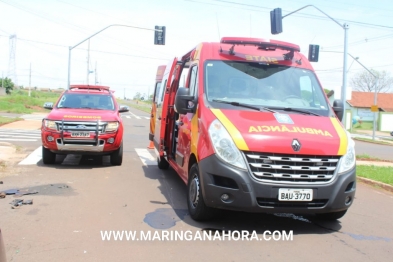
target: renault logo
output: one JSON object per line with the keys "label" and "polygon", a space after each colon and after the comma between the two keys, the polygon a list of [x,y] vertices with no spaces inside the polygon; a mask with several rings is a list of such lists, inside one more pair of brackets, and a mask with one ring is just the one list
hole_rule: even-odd
{"label": "renault logo", "polygon": [[298,151],[301,149],[301,145],[299,141],[297,139],[293,139],[292,144],[292,146],[293,150],[297,152]]}

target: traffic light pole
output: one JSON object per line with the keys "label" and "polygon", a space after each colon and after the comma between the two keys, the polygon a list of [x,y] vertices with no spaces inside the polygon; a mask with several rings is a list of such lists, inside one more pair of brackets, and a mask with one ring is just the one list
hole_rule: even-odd
{"label": "traffic light pole", "polygon": [[67,88],[68,90],[70,87],[70,80],[71,62],[71,51],[78,46],[96,35],[109,28],[110,27],[119,26],[123,27],[127,27],[139,29],[154,31],[162,32],[162,30],[158,29],[154,29],[138,27],[134,26],[119,24],[112,24],[102,29],[90,36],[83,40],[77,44],[69,47],[68,67]]}
{"label": "traffic light pole", "polygon": [[[333,21],[337,24],[342,28],[344,29],[344,43],[343,74],[343,79],[341,91],[341,97],[343,104],[343,117],[342,122],[344,125],[345,130],[346,128],[346,97],[347,77],[347,57],[348,37],[348,33],[349,25],[345,23],[342,25],[337,21],[333,18],[318,8],[313,5],[307,5],[294,11],[284,16],[282,16],[282,19],[292,14],[308,7],[313,7],[322,13]],[[281,31],[276,33],[280,33],[282,32],[282,28],[281,27]]]}

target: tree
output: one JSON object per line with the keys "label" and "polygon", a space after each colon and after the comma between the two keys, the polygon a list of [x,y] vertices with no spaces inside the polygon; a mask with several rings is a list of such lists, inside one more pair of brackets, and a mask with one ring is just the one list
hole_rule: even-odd
{"label": "tree", "polygon": [[391,77],[389,72],[385,71],[379,71],[371,69],[370,71],[374,74],[377,78],[376,78],[369,72],[365,70],[356,74],[351,80],[351,83],[355,91],[368,92],[375,92],[375,85],[378,84],[377,89],[377,93],[385,93],[391,91],[393,84],[393,77]]}
{"label": "tree", "polygon": [[142,97],[141,96],[140,92],[137,92],[133,98],[134,100],[138,100]]}
{"label": "tree", "polygon": [[12,92],[10,91],[14,89],[14,83],[10,80],[12,79],[10,79],[6,77],[7,78],[2,79],[1,77],[0,80],[0,87],[1,85],[6,89],[6,93],[9,94]]}

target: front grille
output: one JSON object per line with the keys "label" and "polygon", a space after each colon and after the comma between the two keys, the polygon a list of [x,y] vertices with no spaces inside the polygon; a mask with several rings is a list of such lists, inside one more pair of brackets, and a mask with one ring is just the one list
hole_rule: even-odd
{"label": "front grille", "polygon": [[328,201],[328,199],[313,199],[315,200],[305,202],[301,201],[297,202],[293,201],[279,201],[278,199],[272,198],[257,198],[257,202],[259,206],[264,207],[272,207],[293,208],[319,208],[325,206]]}
{"label": "front grille", "polygon": [[97,121],[56,121],[57,129],[59,131],[69,132],[76,131],[85,131],[98,132],[98,134],[100,134],[105,133],[106,125],[107,127],[107,122]]}
{"label": "front grille", "polygon": [[285,183],[292,183],[296,184],[307,183],[320,184],[327,183],[333,179],[337,165],[341,156],[327,156],[305,155],[297,155],[254,152],[244,152],[253,177],[258,180],[266,182]]}

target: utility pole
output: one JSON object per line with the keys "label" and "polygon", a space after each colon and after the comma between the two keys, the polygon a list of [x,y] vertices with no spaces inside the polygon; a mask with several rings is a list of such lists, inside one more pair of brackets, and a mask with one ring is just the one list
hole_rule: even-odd
{"label": "utility pole", "polygon": [[30,98],[31,94],[31,64],[30,62],[30,66],[29,81],[29,90],[28,95]]}
{"label": "utility pole", "polygon": [[89,62],[90,58],[89,56],[90,42],[90,38],[88,41],[88,47],[87,62],[87,75],[86,84],[89,85],[89,76],[90,72],[89,67]]}
{"label": "utility pole", "polygon": [[99,84],[98,83],[97,78],[97,60],[95,63],[95,72],[94,70],[95,74],[95,85]]}

